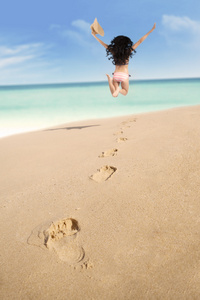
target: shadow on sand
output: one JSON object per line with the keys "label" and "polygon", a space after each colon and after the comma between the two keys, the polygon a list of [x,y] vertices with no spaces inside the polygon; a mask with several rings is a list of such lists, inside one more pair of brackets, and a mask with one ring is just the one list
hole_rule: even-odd
{"label": "shadow on sand", "polygon": [[88,125],[86,126],[80,126],[68,127],[58,128],[46,129],[43,131],[48,131],[63,130],[71,130],[78,129],[78,130],[87,128],[92,127],[101,126],[99,125]]}

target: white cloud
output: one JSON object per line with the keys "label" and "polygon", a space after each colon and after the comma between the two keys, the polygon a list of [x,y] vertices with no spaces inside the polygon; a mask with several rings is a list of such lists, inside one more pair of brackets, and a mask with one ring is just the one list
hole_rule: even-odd
{"label": "white cloud", "polygon": [[67,28],[58,24],[51,24],[49,28],[51,30],[57,29],[56,30],[56,31],[60,36],[64,37],[68,37],[78,41],[79,42],[87,39],[88,40],[90,39],[91,35],[91,33],[90,24],[84,20],[80,19],[78,19],[71,22],[71,26]]}
{"label": "white cloud", "polygon": [[183,50],[190,51],[190,53],[193,53],[199,51],[200,47],[200,21],[193,20],[186,16],[180,17],[181,16],[167,15],[163,15],[162,18],[162,24],[163,26],[160,33],[165,37],[167,44],[171,47],[177,46],[177,49],[181,47],[181,52],[185,51]]}
{"label": "white cloud", "polygon": [[191,20],[190,18],[186,16],[182,17],[171,15],[163,15],[162,18],[162,23],[165,28],[175,32],[187,30],[191,32],[192,33],[200,33],[200,22],[198,21]]}
{"label": "white cloud", "polygon": [[85,33],[88,34],[90,34],[91,30],[90,29],[90,24],[87,22],[83,20],[79,19],[74,21],[70,24],[73,26],[79,29]]}
{"label": "white cloud", "polygon": [[90,47],[91,45],[91,44],[87,36],[87,35],[81,33],[73,30],[65,30],[62,32],[62,36],[67,37],[74,41],[76,43],[80,45],[81,46],[86,47]]}
{"label": "white cloud", "polygon": [[72,22],[71,23],[71,28],[64,28],[60,27],[60,29],[58,32],[62,37],[71,39],[75,43],[81,45],[79,46],[88,47],[94,47],[94,43],[91,34],[90,24],[83,20],[79,19]]}
{"label": "white cloud", "polygon": [[34,44],[29,44],[19,45],[11,47],[5,46],[0,46],[0,58],[1,56],[14,55],[20,53],[30,52],[34,52],[35,51],[43,45],[40,43],[36,43]]}
{"label": "white cloud", "polygon": [[29,55],[30,56],[16,56],[8,58],[0,59],[0,68],[2,68],[12,65],[18,64],[28,60],[33,59],[33,56]]}
{"label": "white cloud", "polygon": [[12,66],[12,65],[21,64],[28,60],[32,60],[37,58],[41,56],[43,52],[43,44],[39,43],[33,43],[31,44],[27,44],[8,46],[6,45],[0,46],[0,68],[4,68]]}

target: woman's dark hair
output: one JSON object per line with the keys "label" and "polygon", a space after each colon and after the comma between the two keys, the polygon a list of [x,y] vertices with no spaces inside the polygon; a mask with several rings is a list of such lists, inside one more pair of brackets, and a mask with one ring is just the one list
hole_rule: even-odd
{"label": "woman's dark hair", "polygon": [[132,51],[134,51],[136,54],[136,51],[132,49],[133,43],[130,38],[129,38],[125,36],[117,36],[112,40],[110,44],[106,50],[109,61],[111,58],[114,65],[125,65],[129,59],[133,55]]}

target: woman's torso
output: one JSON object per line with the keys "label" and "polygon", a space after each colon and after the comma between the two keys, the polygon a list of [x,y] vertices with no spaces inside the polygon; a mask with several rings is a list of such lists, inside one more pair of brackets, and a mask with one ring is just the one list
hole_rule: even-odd
{"label": "woman's torso", "polygon": [[128,64],[124,65],[115,65],[115,72],[121,72],[129,74],[128,68]]}

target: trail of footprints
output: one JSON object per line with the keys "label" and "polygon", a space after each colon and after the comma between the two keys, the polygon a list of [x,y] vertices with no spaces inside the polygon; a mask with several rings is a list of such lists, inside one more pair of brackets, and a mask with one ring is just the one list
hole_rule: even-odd
{"label": "trail of footprints", "polygon": [[[97,170],[97,171],[98,172],[90,176],[90,180],[91,179],[98,183],[105,181],[111,178],[111,177],[117,170],[117,168],[113,166],[106,165]],[[122,126],[118,132],[114,133],[115,136],[118,136],[116,139],[117,144],[118,143],[122,143],[128,140],[126,137],[119,136],[120,134],[121,136],[124,132],[123,129],[126,128],[130,128],[130,122],[136,122],[136,120],[135,118],[130,120],[122,122],[121,124]],[[114,149],[110,149],[103,152],[102,153],[99,157],[100,158],[106,157],[113,156],[117,155],[118,149],[116,148],[112,148]]]}
{"label": "trail of footprints", "polygon": [[[61,219],[44,223],[44,224],[37,226],[32,232],[27,241],[28,245],[33,245],[39,247],[43,249],[47,249],[55,253],[61,261],[65,262],[70,265],[77,266],[73,268],[77,268],[78,264],[82,269],[92,268],[93,266],[86,257],[85,252],[83,247],[79,244],[78,235],[80,231],[80,226],[77,220],[70,218],[61,218]],[[96,173],[90,176],[89,178],[98,183],[110,179],[113,174],[117,171],[117,167],[106,165],[99,169]],[[114,148],[105,151],[100,154],[98,158],[111,157],[117,155],[119,149]],[[127,125],[131,122],[136,122],[136,119],[131,119],[131,120],[122,122],[122,127],[119,132],[113,134],[118,136],[123,134],[123,129],[131,126]],[[125,137],[118,137],[115,141],[119,143],[129,140]]]}

